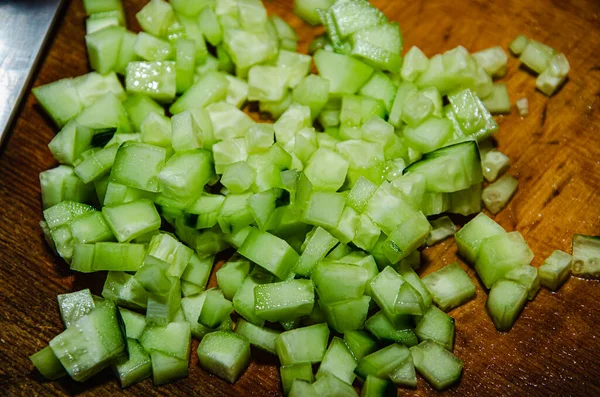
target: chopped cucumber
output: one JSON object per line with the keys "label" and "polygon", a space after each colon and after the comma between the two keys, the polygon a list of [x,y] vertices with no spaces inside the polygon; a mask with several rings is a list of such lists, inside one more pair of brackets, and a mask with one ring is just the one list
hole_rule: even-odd
{"label": "chopped cucumber", "polygon": [[442,310],[447,311],[463,304],[474,297],[476,292],[476,287],[457,261],[433,273],[430,274],[423,278],[423,282],[427,287],[431,294],[436,305]]}
{"label": "chopped cucumber", "polygon": [[411,348],[410,353],[417,371],[437,390],[442,390],[447,388],[457,382],[462,374],[463,362],[450,352],[434,342],[429,341],[425,341],[417,346]]}
{"label": "chopped cucumber", "polygon": [[550,257],[546,259],[543,265],[539,267],[538,271],[539,277],[539,283],[544,286],[553,291],[557,291],[564,282],[569,278],[570,274],[571,265],[573,258],[571,255],[559,250],[555,250]]}
{"label": "chopped cucumber", "polygon": [[580,235],[574,235],[572,245],[573,260],[571,266],[571,273],[576,276],[587,278],[600,278],[600,238],[596,237]]}
{"label": "chopped cucumber", "polygon": [[225,380],[230,383],[234,383],[242,374],[250,362],[250,345],[247,339],[243,336],[230,332],[219,331],[210,333],[203,338],[197,350],[200,366],[215,375]]}
{"label": "chopped cucumber", "polygon": [[508,280],[499,280],[491,289],[487,299],[486,306],[495,325],[499,331],[508,331],[513,325],[524,306],[527,300],[528,291],[524,286],[516,282]]}

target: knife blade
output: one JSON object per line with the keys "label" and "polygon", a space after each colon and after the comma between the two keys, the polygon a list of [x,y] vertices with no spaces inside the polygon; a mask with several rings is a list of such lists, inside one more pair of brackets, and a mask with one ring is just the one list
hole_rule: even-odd
{"label": "knife blade", "polygon": [[18,110],[20,102],[24,95],[44,47],[60,12],[63,0],[0,0],[0,148],[7,135]]}

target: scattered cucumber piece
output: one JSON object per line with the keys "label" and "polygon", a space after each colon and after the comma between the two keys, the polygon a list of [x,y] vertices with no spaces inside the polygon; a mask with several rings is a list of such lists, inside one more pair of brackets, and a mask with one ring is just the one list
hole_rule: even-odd
{"label": "scattered cucumber piece", "polygon": [[596,237],[580,235],[574,235],[572,245],[573,260],[571,267],[571,273],[576,276],[587,278],[600,278],[600,238]]}
{"label": "scattered cucumber piece", "polygon": [[572,256],[560,250],[555,250],[545,261],[543,265],[539,267],[538,271],[539,277],[539,283],[552,291],[556,291],[566,282],[570,275],[571,264],[573,260]]}
{"label": "scattered cucumber piece", "polygon": [[203,338],[197,350],[200,366],[215,375],[225,380],[230,383],[234,383],[241,375],[248,365],[250,361],[250,345],[247,339],[243,336],[234,333],[222,331],[210,333]]}
{"label": "scattered cucumber piece", "polygon": [[495,325],[499,331],[508,331],[513,325],[524,306],[527,300],[528,291],[524,286],[516,282],[508,280],[499,280],[491,289],[487,299],[486,306]]}

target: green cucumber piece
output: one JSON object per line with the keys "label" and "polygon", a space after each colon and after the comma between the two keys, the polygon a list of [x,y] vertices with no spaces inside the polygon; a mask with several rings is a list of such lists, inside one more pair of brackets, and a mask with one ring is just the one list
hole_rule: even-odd
{"label": "green cucumber piece", "polygon": [[580,235],[573,235],[572,247],[573,259],[571,266],[571,273],[576,276],[587,278],[600,278],[600,238],[596,237]]}
{"label": "green cucumber piece", "polygon": [[134,95],[144,95],[160,102],[172,102],[175,98],[177,88],[178,64],[172,61],[159,60],[145,62],[141,61],[128,63],[125,74],[126,75],[125,84],[128,93]]}
{"label": "green cucumber piece", "polygon": [[519,35],[510,43],[509,48],[513,55],[519,56],[523,51],[526,47],[529,42],[529,39],[523,35]]}
{"label": "green cucumber piece", "polygon": [[330,333],[326,323],[299,328],[284,332],[277,337],[276,344],[276,350],[282,365],[289,365],[306,362],[315,363],[321,362],[326,351],[328,338]]}
{"label": "green cucumber piece", "polygon": [[518,185],[518,181],[510,175],[507,174],[502,177],[483,189],[482,199],[487,209],[494,214],[496,214],[504,208],[516,192]]}
{"label": "green cucumber piece", "polygon": [[285,241],[271,234],[255,229],[253,229],[239,249],[239,254],[254,262],[280,279],[285,280],[300,257]]}
{"label": "green cucumber piece", "polygon": [[427,287],[433,298],[434,303],[443,311],[448,311],[463,304],[475,297],[476,291],[476,287],[457,261],[453,263],[445,266],[439,270],[424,277],[422,281]]}
{"label": "green cucumber piece", "polygon": [[217,289],[210,289],[205,292],[205,300],[197,322],[209,328],[214,328],[216,327],[228,318],[233,310],[233,306],[232,302],[226,299],[221,291]]}
{"label": "green cucumber piece", "polygon": [[[505,274],[504,278],[508,280],[514,281],[519,283],[526,287],[528,291],[528,299],[533,300],[540,288],[541,275],[538,275],[538,269],[529,265],[524,265],[522,266],[518,266],[510,270]],[[570,266],[571,256],[567,254],[564,255],[568,255],[568,260],[566,268],[566,273],[568,278],[568,270]],[[567,260],[567,257],[562,259]]]}
{"label": "green cucumber piece", "polygon": [[29,357],[36,368],[46,380],[56,380],[68,374],[52,350],[50,346],[46,346],[46,347],[37,352]]}
{"label": "green cucumber piece", "polygon": [[495,282],[503,278],[508,271],[515,267],[522,265],[529,265],[534,257],[533,253],[520,233],[515,231],[494,236],[484,239],[481,244],[480,251],[475,264],[475,268],[479,276],[487,288],[491,288]]}
{"label": "green cucumber piece", "polygon": [[407,360],[410,355],[409,349],[405,346],[395,343],[362,358],[358,363],[356,370],[356,372],[361,378],[366,379],[368,375],[372,375],[382,378],[386,377],[392,373],[394,369]]}
{"label": "green cucumber piece", "polygon": [[388,377],[393,383],[399,386],[405,386],[413,388],[417,387],[417,381],[415,368],[412,357],[410,355],[407,359],[390,373]]}
{"label": "green cucumber piece", "polygon": [[175,23],[175,15],[172,5],[162,0],[151,0],[136,14],[136,18],[143,30],[155,36],[163,36],[167,34],[167,30],[171,24]]}
{"label": "green cucumber piece", "polygon": [[268,321],[275,322],[289,321],[302,316],[308,315],[312,312],[314,304],[314,288],[311,280],[302,280],[298,279],[268,284],[259,285],[254,288],[255,302],[255,313],[260,317]]}
{"label": "green cucumber piece", "polygon": [[50,341],[50,347],[69,375],[75,380],[81,382],[86,380],[108,366],[111,362],[125,353],[126,346],[115,304],[110,301],[105,301],[96,306],[90,313],[76,321],[73,325]]}
{"label": "green cucumber piece", "polygon": [[379,340],[386,343],[399,343],[409,347],[416,345],[418,341],[413,330],[411,328],[413,323],[410,316],[406,315],[399,319],[395,320],[397,325],[392,324],[382,311],[380,311],[371,316],[365,323],[365,328],[374,336]]}
{"label": "green cucumber piece", "polygon": [[524,286],[516,282],[508,280],[498,280],[490,290],[486,303],[486,307],[498,331],[507,331],[511,328],[527,301],[528,291]]}
{"label": "green cucumber piece", "polygon": [[119,312],[123,321],[125,327],[126,333],[126,338],[131,339],[139,340],[146,326],[145,318],[143,314],[142,314],[119,307]]}
{"label": "green cucumber piece", "polygon": [[482,241],[489,237],[506,234],[506,232],[500,225],[483,213],[480,213],[460,229],[455,235],[456,242],[459,252],[469,263],[474,264],[479,253]]}
{"label": "green cucumber piece", "polygon": [[250,271],[250,265],[249,261],[243,260],[230,260],[226,263],[216,272],[217,283],[226,298],[231,301]]}
{"label": "green cucumber piece", "polygon": [[312,365],[309,363],[301,363],[285,366],[280,367],[280,374],[284,396],[289,395],[290,391],[295,380],[301,380],[306,381],[312,383],[314,380],[314,376],[312,370]]}
{"label": "green cucumber piece", "polygon": [[434,342],[429,341],[425,341],[420,344],[411,348],[410,351],[414,364],[418,372],[437,390],[442,390],[448,388],[459,380],[462,373],[463,362],[450,352]]}
{"label": "green cucumber piece", "polygon": [[219,331],[210,333],[203,338],[199,345],[197,350],[200,366],[209,372],[225,380],[230,383],[234,383],[241,375],[248,365],[250,361],[250,345],[247,339],[243,336],[230,332]]}
{"label": "green cucumber piece", "polygon": [[331,342],[323,358],[316,376],[317,379],[321,378],[326,372],[351,385],[352,384],[356,376],[353,371],[357,368],[357,363],[344,341],[338,337],[334,337]]}
{"label": "green cucumber piece", "polygon": [[397,389],[393,383],[388,380],[379,378],[372,375],[368,375],[362,387],[361,392],[361,397],[397,397]]}
{"label": "green cucumber piece", "polygon": [[364,357],[374,352],[377,348],[377,344],[366,332],[362,331],[349,331],[344,333],[343,339],[346,345],[350,351],[356,361],[360,361]]}
{"label": "green cucumber piece", "polygon": [[174,320],[177,313],[179,311],[181,299],[180,280],[175,277],[171,277],[170,280],[171,285],[166,294],[149,293],[148,296],[146,316],[146,320],[148,324],[154,324],[159,326],[163,326],[168,324]]}
{"label": "green cucumber piece", "polygon": [[148,294],[141,284],[130,274],[123,272],[109,271],[102,291],[102,297],[115,301],[118,305],[136,310],[145,310],[147,306]]}
{"label": "green cucumber piece", "polygon": [[247,338],[251,345],[269,353],[276,354],[276,340],[280,332],[266,328],[257,326],[240,318],[236,324],[235,333],[239,334]]}
{"label": "green cucumber piece", "polygon": [[90,66],[94,70],[103,75],[115,70],[121,46],[126,29],[121,26],[110,26],[98,31],[86,35],[85,39]]}
{"label": "green cucumber piece", "polygon": [[159,229],[161,223],[160,216],[153,203],[145,198],[120,205],[103,207],[102,212],[110,228],[119,242],[128,242],[135,238],[157,229]]}
{"label": "green cucumber piece", "polygon": [[359,330],[363,328],[370,306],[371,298],[368,296],[363,296],[359,298],[345,300],[327,304],[323,303],[319,300],[319,305],[324,313],[330,327],[334,330],[340,333],[344,333],[350,331]]}
{"label": "green cucumber piece", "polygon": [[453,318],[441,310],[432,305],[419,321],[415,329],[415,333],[421,342],[422,341],[429,340],[437,343],[450,351],[453,351],[455,332],[455,322]]}
{"label": "green cucumber piece", "polygon": [[202,75],[199,80],[192,85],[187,91],[174,102],[168,110],[173,114],[177,114],[195,107],[205,107],[213,103],[226,99],[229,82],[221,73],[211,72]]}
{"label": "green cucumber piece", "polygon": [[354,388],[350,385],[334,376],[327,373],[322,376],[312,385],[314,390],[318,396],[328,396],[351,397],[358,397],[358,395]]}
{"label": "green cucumber piece", "polygon": [[146,352],[142,346],[137,340],[128,338],[127,343],[128,357],[123,357],[119,359],[112,364],[113,371],[117,376],[121,385],[121,388],[126,388],[134,384],[138,383],[151,376],[152,372],[152,365],[150,357]]}
{"label": "green cucumber piece", "polygon": [[335,96],[341,96],[345,94],[354,94],[366,83],[371,76],[374,70],[373,68],[347,55],[338,54],[321,49],[315,53],[314,58],[317,68],[321,76],[329,80],[330,84],[330,95]]}
{"label": "green cucumber piece", "polygon": [[168,383],[187,377],[189,373],[189,360],[180,359],[161,352],[155,351],[150,354],[152,366],[153,383],[156,386]]}
{"label": "green cucumber piece", "polygon": [[359,298],[363,296],[369,275],[368,271],[358,266],[338,263],[330,263],[322,262],[313,273],[311,277],[313,281],[320,299],[321,303],[332,303],[345,300]]}
{"label": "green cucumber piece", "polygon": [[92,296],[89,289],[84,289],[76,292],[58,295],[58,303],[62,321],[66,328],[68,328],[76,322],[80,318],[88,314],[95,306]]}
{"label": "green cucumber piece", "polygon": [[572,256],[560,250],[555,250],[545,261],[543,265],[539,267],[538,271],[540,284],[553,291],[557,291],[567,280],[570,276],[571,264],[573,260]]}

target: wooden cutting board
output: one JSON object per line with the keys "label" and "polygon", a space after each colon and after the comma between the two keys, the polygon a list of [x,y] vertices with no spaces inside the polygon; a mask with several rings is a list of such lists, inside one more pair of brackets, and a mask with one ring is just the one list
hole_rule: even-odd
{"label": "wooden cutting board", "polygon": [[[419,0],[411,1],[373,0],[391,20],[397,20],[403,29],[406,49],[416,44],[429,56],[462,45],[472,52],[500,44],[505,50],[512,38],[521,33],[543,42],[565,53],[571,64],[570,81],[551,99],[535,91],[535,78],[520,68],[517,60],[510,57],[505,81],[513,103],[522,96],[529,99],[531,115],[523,119],[515,113],[499,118],[498,146],[512,161],[510,173],[519,179],[519,191],[509,205],[494,218],[509,231],[520,230],[536,255],[533,264],[539,267],[555,248],[570,252],[572,234],[600,235],[600,4],[597,0],[542,1],[530,0]],[[129,395],[273,396],[281,394],[276,358],[259,354],[241,380],[232,386],[201,370],[193,353],[189,379],[156,388],[148,380],[123,391],[108,372],[83,385],[67,380],[46,383],[37,376],[27,358],[62,330],[55,295],[87,287],[99,294],[103,276],[73,275],[62,261],[54,258],[44,242],[37,223],[42,219],[38,173],[56,165],[46,146],[56,132],[30,94],[0,159],[0,395],[88,395],[109,396],[118,393]],[[456,320],[456,355],[464,361],[464,374],[459,384],[444,394],[462,396],[534,395],[600,396],[600,286],[597,281],[572,279],[555,294],[544,289],[528,304],[510,333],[497,333],[485,311],[486,292],[477,281],[477,298],[450,313]],[[68,8],[35,82],[35,86],[88,72],[84,42],[84,12],[79,1],[74,1]],[[292,13],[292,0],[266,1],[270,13],[281,16],[295,27],[301,38],[300,51],[305,51],[314,34],[323,30],[307,26]],[[421,275],[425,275],[459,258],[453,238],[426,250]],[[136,28],[134,14],[145,4],[143,0],[125,1],[130,28]],[[401,389],[400,394],[437,395],[421,378],[416,390]],[[468,273],[477,280],[472,269]]]}

